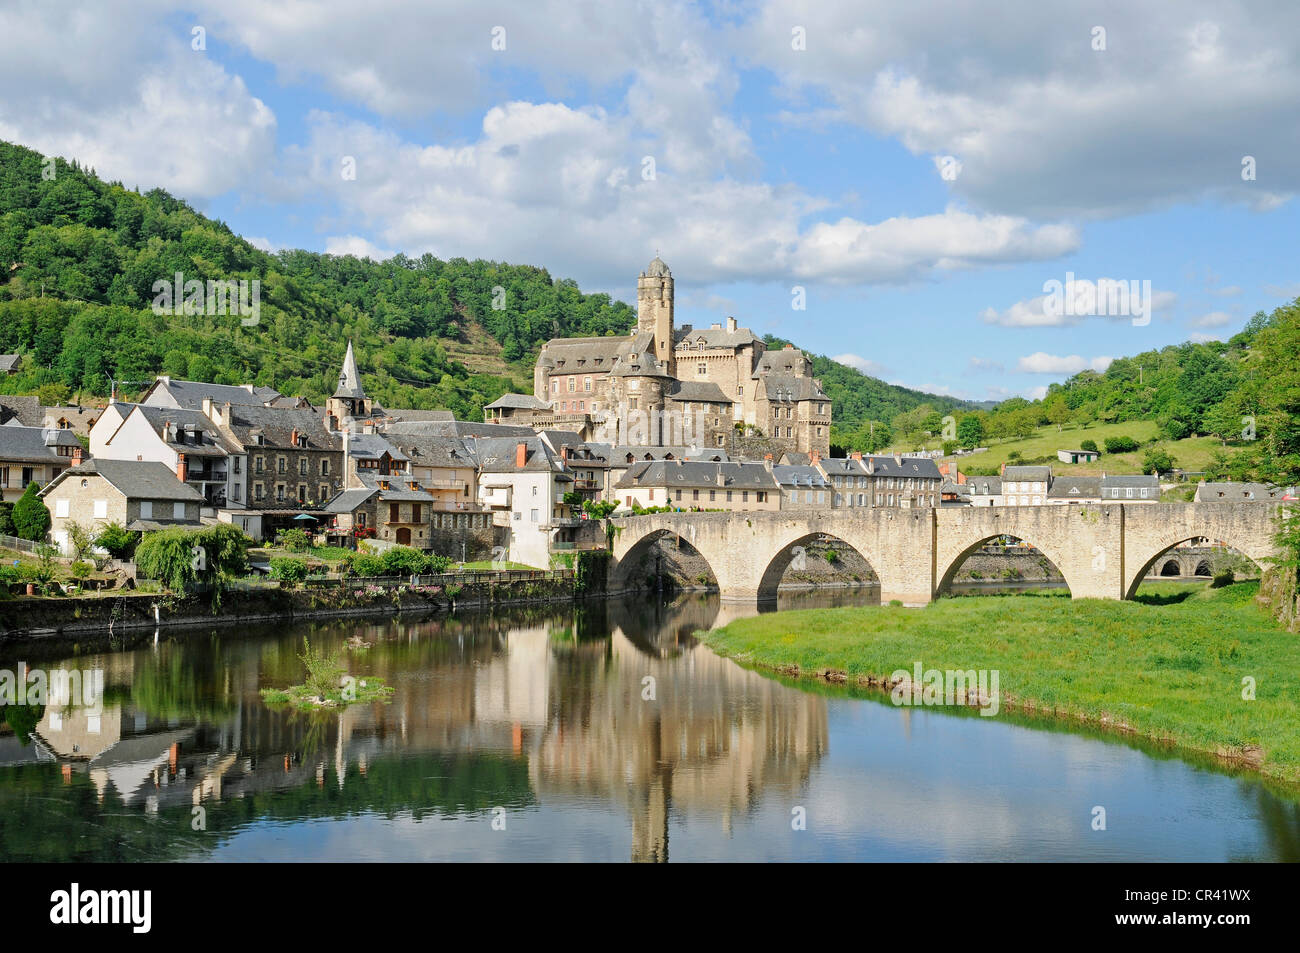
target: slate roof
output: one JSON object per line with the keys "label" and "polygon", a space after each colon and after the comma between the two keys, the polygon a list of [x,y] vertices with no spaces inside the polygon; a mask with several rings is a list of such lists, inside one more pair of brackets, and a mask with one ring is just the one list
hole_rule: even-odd
{"label": "slate roof", "polygon": [[967,476],[967,485],[971,487],[971,494],[985,496],[996,496],[1002,494],[1002,478],[997,476]]}
{"label": "slate roof", "polygon": [[629,467],[617,483],[616,488],[632,488],[640,486],[727,489],[780,490],[774,474],[761,464],[741,463],[682,462],[678,460],[645,462]]}
{"label": "slate roof", "polygon": [[536,434],[530,426],[513,424],[500,424],[457,420],[437,421],[398,421],[386,427],[384,433],[389,436],[406,434],[436,437],[531,437]]}
{"label": "slate roof", "polygon": [[423,410],[395,408],[386,408],[386,414],[395,421],[445,421],[449,422],[454,420],[454,413],[449,410]]}
{"label": "slate roof", "polygon": [[1063,476],[1056,477],[1047,494],[1048,499],[1099,499],[1101,494],[1101,478],[1084,476]]}
{"label": "slate roof", "polygon": [[390,430],[384,434],[389,443],[401,450],[413,464],[421,466],[440,467],[472,467],[476,465],[473,456],[463,440],[457,437],[446,437],[420,434],[396,433]]}
{"label": "slate roof", "polygon": [[748,328],[738,328],[733,332],[721,327],[713,327],[706,329],[698,329],[686,324],[674,332],[674,346],[681,349],[684,345],[694,348],[703,340],[704,349],[734,349],[755,343],[760,339]]}
{"label": "slate roof", "polygon": [[37,396],[0,395],[0,426],[15,421],[21,426],[34,427],[40,427],[44,425],[44,413]]}
{"label": "slate roof", "polygon": [[1002,477],[1003,481],[1049,482],[1051,478],[1051,466],[1007,466],[1003,468]]}
{"label": "slate roof", "polygon": [[263,446],[290,449],[294,449],[292,436],[295,429],[307,437],[307,446],[301,449],[336,451],[341,450],[341,437],[327,431],[321,417],[314,411],[243,405],[232,405],[227,428],[245,448],[257,446],[253,438],[255,432],[260,431],[264,438]]}
{"label": "slate roof", "polygon": [[1279,500],[1297,497],[1297,487],[1284,487],[1261,483],[1247,482],[1204,482],[1197,485],[1195,496],[1195,502],[1221,502],[1259,500]]}
{"label": "slate roof", "polygon": [[0,356],[0,372],[8,373],[14,371],[16,371],[21,361],[21,355],[17,354],[4,354]]}
{"label": "slate roof", "polygon": [[485,409],[524,409],[547,410],[551,408],[551,404],[531,395],[509,393],[503,395],[491,403],[485,406]]}
{"label": "slate roof", "polygon": [[358,507],[362,505],[377,493],[377,488],[371,487],[344,490],[328,501],[324,508],[326,512],[335,513],[351,513]]}
{"label": "slate roof", "polygon": [[[395,502],[404,501],[429,503],[433,498],[424,488],[410,489],[411,482],[420,485],[405,475],[384,475],[358,471],[357,478],[363,483],[365,488],[378,493],[380,500]],[[387,483],[387,490],[380,485]]]}
{"label": "slate roof", "polygon": [[0,428],[0,460],[46,463],[55,462],[70,462],[71,458],[58,455],[55,448],[59,446],[81,447],[80,443],[70,430],[10,425]]}
{"label": "slate roof", "polygon": [[667,399],[676,401],[733,404],[732,400],[726,395],[716,383],[699,381],[678,381],[674,386],[670,387],[666,395]]}
{"label": "slate roof", "polygon": [[773,473],[779,483],[784,487],[824,488],[831,485],[828,479],[818,468],[811,465],[778,465],[773,467]]}
{"label": "slate roof", "polygon": [[360,459],[380,459],[386,452],[393,460],[408,461],[409,457],[401,449],[379,434],[349,434],[347,443],[349,456]]}
{"label": "slate roof", "polygon": [[550,451],[539,437],[532,435],[529,439],[501,438],[470,438],[465,442],[478,460],[481,472],[518,472],[522,469],[516,466],[517,447],[519,443],[527,444],[526,461],[522,471],[556,471],[562,469],[558,456]]}
{"label": "slate roof", "polygon": [[1132,487],[1160,488],[1157,476],[1144,474],[1142,475],[1103,475],[1100,485],[1102,489]]}
{"label": "slate roof", "polygon": [[66,479],[98,474],[130,499],[167,500],[203,503],[204,496],[195,489],[181,482],[170,468],[159,462],[92,459],[63,471],[41,490],[42,497]]}
{"label": "slate roof", "polygon": [[[171,448],[188,456],[223,457],[230,453],[238,452],[238,447],[221,429],[201,412],[137,404],[132,413],[142,415],[156,434]],[[184,441],[178,438],[183,427],[186,437]],[[194,441],[197,433],[199,442]],[[169,431],[168,424],[172,425]]]}
{"label": "slate roof", "polygon": [[763,394],[769,401],[829,400],[823,389],[811,378],[787,373],[769,373],[758,379],[764,388]]}
{"label": "slate roof", "polygon": [[934,459],[925,457],[902,457],[898,459],[889,455],[869,455],[860,460],[853,458],[820,458],[819,465],[829,475],[841,475],[858,476],[867,475],[941,480],[942,476]]}
{"label": "slate roof", "polygon": [[43,426],[58,427],[61,419],[72,425],[70,428],[73,432],[86,433],[102,413],[103,407],[71,405],[56,405],[43,408]]}
{"label": "slate roof", "polygon": [[804,353],[799,348],[783,348],[767,350],[756,363],[752,377],[757,378],[775,373],[782,373],[788,360],[791,369],[789,373],[793,374],[795,366],[800,359],[804,360],[806,366],[810,363]]}
{"label": "slate roof", "polygon": [[365,397],[360,378],[351,341],[349,341],[347,347],[337,386],[333,396],[337,398],[362,399]]}
{"label": "slate roof", "polygon": [[165,389],[182,409],[201,410],[203,399],[208,396],[217,406],[228,402],[235,405],[263,406],[266,402],[280,396],[273,388],[227,385],[159,377],[150,388],[150,395],[157,389]]}
{"label": "slate roof", "polygon": [[720,448],[699,447],[627,445],[623,446],[610,446],[608,459],[615,464],[626,464],[628,454],[633,456],[633,462],[665,460],[670,457],[675,460],[686,460],[706,462],[729,462],[730,458],[727,452]]}

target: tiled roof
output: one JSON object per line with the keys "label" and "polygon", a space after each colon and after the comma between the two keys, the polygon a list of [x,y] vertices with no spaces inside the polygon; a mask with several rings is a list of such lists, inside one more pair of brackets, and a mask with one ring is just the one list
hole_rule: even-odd
{"label": "tiled roof", "polygon": [[1006,466],[1001,474],[1003,481],[1036,481],[1045,482],[1051,479],[1051,466]]}
{"label": "tiled roof", "polygon": [[662,461],[637,464],[629,468],[618,482],[616,488],[631,488],[641,486],[734,489],[778,490],[779,486],[772,472],[760,464]]}
{"label": "tiled roof", "polygon": [[826,477],[817,467],[810,465],[778,465],[773,467],[773,473],[779,483],[784,486],[821,488],[831,485]]}
{"label": "tiled roof", "polygon": [[227,385],[160,377],[150,389],[165,389],[182,409],[201,410],[203,398],[211,398],[214,404],[220,406],[227,402],[233,405],[246,405],[259,406],[279,395],[271,388]]}
{"label": "tiled roof", "polygon": [[40,404],[38,396],[0,395],[0,426],[15,419],[20,425],[30,427],[41,427],[44,423],[43,409]]}
{"label": "tiled roof", "polygon": [[716,383],[699,381],[678,381],[674,386],[670,387],[666,395],[669,400],[680,401],[732,404],[732,402]]}
{"label": "tiled roof", "polygon": [[53,462],[71,462],[70,457],[59,456],[55,448],[59,446],[80,447],[80,443],[71,431],[48,428],[7,425],[0,428],[0,460],[48,463]]}
{"label": "tiled roof", "polygon": [[[171,448],[186,455],[223,457],[232,452],[238,452],[238,447],[221,429],[201,412],[137,404],[133,413],[140,414],[149,424],[152,430]],[[181,440],[182,430],[186,439]]]}
{"label": "tiled roof", "polygon": [[549,410],[551,406],[548,402],[543,401],[531,395],[507,393],[485,406],[485,409],[526,409]]}
{"label": "tiled roof", "polygon": [[258,446],[252,435],[260,431],[264,439],[262,446],[293,449],[292,435],[295,430],[307,437],[307,446],[303,449],[341,451],[341,438],[327,431],[321,417],[313,411],[242,405],[238,406],[232,405],[228,429],[245,448]]}
{"label": "tiled roof", "polygon": [[1047,495],[1049,499],[1092,498],[1100,498],[1101,486],[1101,477],[1073,476],[1063,476],[1056,477]]}

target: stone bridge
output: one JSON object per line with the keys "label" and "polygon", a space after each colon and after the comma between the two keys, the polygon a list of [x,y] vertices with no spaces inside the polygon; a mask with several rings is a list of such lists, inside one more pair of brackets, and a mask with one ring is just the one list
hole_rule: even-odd
{"label": "stone bridge", "polygon": [[1029,507],[986,507],[718,513],[662,513],[616,519],[611,589],[628,589],[650,544],[665,536],[677,536],[696,549],[714,572],[723,599],[749,602],[774,597],[782,575],[807,542],[820,536],[832,536],[857,551],[879,577],[882,603],[896,600],[912,605],[926,604],[947,587],[965,557],[990,540],[1006,534],[1032,545],[1060,570],[1074,598],[1129,599],[1161,555],[1183,542],[1202,539],[1225,543],[1259,564],[1275,553],[1276,517],[1280,504],[1260,502],[1217,503],[1061,505]]}

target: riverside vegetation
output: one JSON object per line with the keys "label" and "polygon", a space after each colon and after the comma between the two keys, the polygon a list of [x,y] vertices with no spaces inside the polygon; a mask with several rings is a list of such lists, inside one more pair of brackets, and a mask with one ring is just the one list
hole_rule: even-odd
{"label": "riverside vegetation", "polygon": [[1300,655],[1294,636],[1282,630],[1257,601],[1259,582],[1246,582],[1210,589],[1194,584],[1147,584],[1134,601],[1071,600],[1067,593],[1049,592],[967,599],[941,599],[920,610],[889,606],[802,610],[743,619],[697,636],[720,654],[744,664],[792,675],[887,687],[892,673],[921,661],[926,669],[1000,671],[1001,709],[1045,714],[1173,744],[1256,769],[1263,775],[1291,783],[1300,782]]}

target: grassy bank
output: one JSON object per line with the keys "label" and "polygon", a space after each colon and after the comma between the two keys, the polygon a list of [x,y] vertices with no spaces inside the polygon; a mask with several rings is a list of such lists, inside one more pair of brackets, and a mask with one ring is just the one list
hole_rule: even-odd
{"label": "grassy bank", "polygon": [[[1146,586],[1135,602],[1073,601],[1064,592],[940,600],[921,610],[887,606],[802,610],[744,619],[698,636],[716,651],[741,663],[794,675],[881,686],[898,669],[910,670],[919,659],[926,669],[998,670],[1002,709],[1044,713],[1167,742],[1251,766],[1267,776],[1300,783],[1300,639],[1281,630],[1254,601],[1259,584],[1250,581],[1215,590],[1192,584]],[[1243,700],[1243,678],[1255,680],[1255,700]]]}

